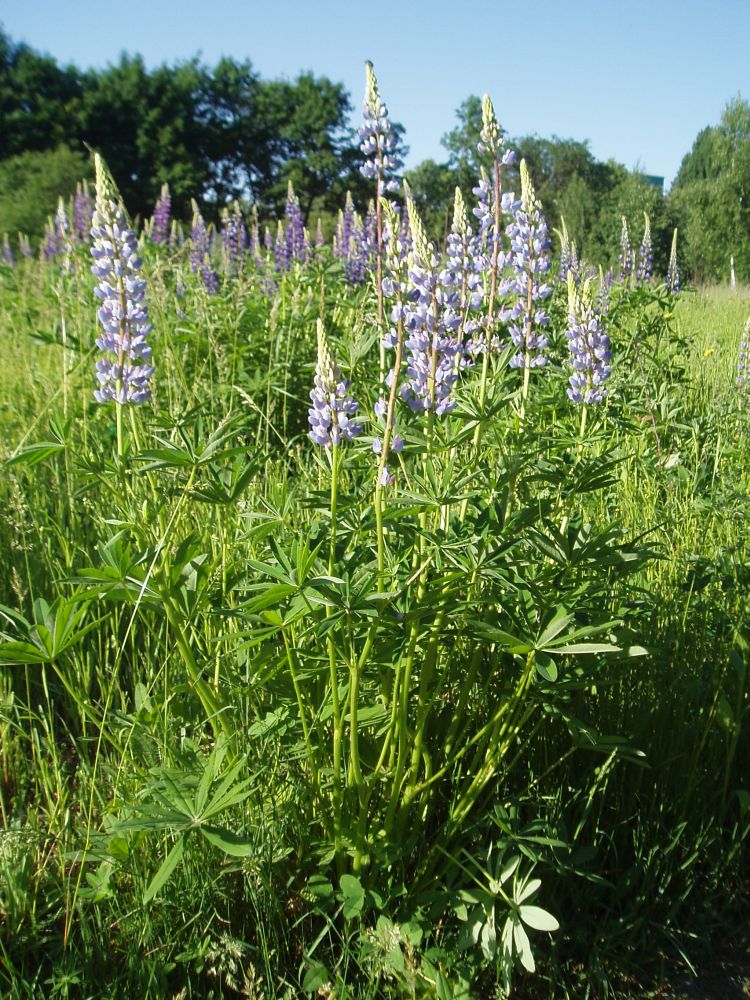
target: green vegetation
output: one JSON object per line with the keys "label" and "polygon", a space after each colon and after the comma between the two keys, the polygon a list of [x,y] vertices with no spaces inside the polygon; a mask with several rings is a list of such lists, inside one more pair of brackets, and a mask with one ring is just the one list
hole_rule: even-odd
{"label": "green vegetation", "polygon": [[461,375],[455,413],[440,419],[404,415],[405,452],[391,458],[397,482],[378,492],[371,423],[357,442],[332,450],[314,449],[305,432],[319,318],[368,420],[379,389],[373,288],[351,289],[326,251],[274,279],[253,265],[223,276],[221,294],[208,297],[185,252],[145,244],[144,251],[156,371],[155,399],[116,422],[113,406],[93,402],[96,319],[86,247],[74,251],[73,268],[31,261],[0,271],[0,436],[4,463],[0,492],[0,992],[11,997],[447,997],[501,996],[511,982],[516,997],[638,996],[676,961],[704,969],[717,942],[747,946],[750,595],[748,397],[735,384],[737,349],[750,297],[720,289],[672,297],[661,287],[615,287],[606,324],[614,347],[610,395],[585,421],[565,396],[565,289],[558,285],[551,300],[553,364],[533,373],[528,394],[502,351]]}

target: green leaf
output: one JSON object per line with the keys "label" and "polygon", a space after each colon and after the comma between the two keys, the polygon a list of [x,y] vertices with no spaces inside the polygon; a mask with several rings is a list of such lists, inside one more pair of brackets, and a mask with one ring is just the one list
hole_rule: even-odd
{"label": "green leaf", "polygon": [[222,850],[227,854],[236,857],[246,857],[253,853],[255,846],[253,842],[247,838],[242,837],[228,830],[213,826],[203,825],[197,827],[203,836],[214,846]]}
{"label": "green leaf", "polygon": [[170,877],[183,856],[185,843],[186,835],[182,834],[178,838],[146,890],[143,897],[143,902],[147,903],[152,900],[166,883]]}
{"label": "green leaf", "polygon": [[535,659],[535,664],[536,670],[541,678],[549,682],[553,682],[557,680],[558,674],[558,669],[553,659],[545,653],[537,652]]}
{"label": "green leaf", "polygon": [[529,939],[524,928],[518,920],[514,920],[513,925],[513,936],[516,949],[519,954],[522,965],[531,973],[535,972],[535,964]]}
{"label": "green leaf", "polygon": [[342,897],[343,909],[342,911],[345,919],[350,920],[360,914],[363,908],[365,900],[365,891],[359,879],[352,875],[348,874],[343,874],[340,879],[339,883]]}
{"label": "green leaf", "polygon": [[5,461],[4,466],[9,466],[19,464],[33,466],[41,462],[47,458],[64,450],[65,445],[57,442],[43,441],[25,447]]}
{"label": "green leaf", "polygon": [[520,905],[519,910],[521,919],[530,927],[537,930],[553,932],[559,929],[559,923],[555,917],[545,910],[537,906],[531,905]]}
{"label": "green leaf", "polygon": [[325,965],[319,961],[314,961],[308,968],[303,979],[302,988],[305,993],[315,993],[321,990],[327,984],[331,982],[331,977]]}

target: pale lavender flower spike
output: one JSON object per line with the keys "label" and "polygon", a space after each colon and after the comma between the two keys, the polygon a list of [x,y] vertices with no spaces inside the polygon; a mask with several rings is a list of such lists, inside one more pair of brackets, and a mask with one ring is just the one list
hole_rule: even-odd
{"label": "pale lavender flower spike", "polygon": [[595,404],[601,402],[606,394],[604,383],[609,379],[611,372],[610,364],[611,358],[610,341],[602,326],[600,317],[592,302],[590,291],[590,284],[587,280],[580,291],[576,287],[574,276],[568,273],[568,328],[566,332],[570,354],[570,364],[573,370],[569,380],[568,397],[576,404]]}
{"label": "pale lavender flower spike", "polygon": [[311,440],[316,444],[323,446],[337,445],[346,440],[351,440],[361,432],[363,426],[353,419],[360,405],[349,394],[349,381],[344,379],[340,370],[333,360],[331,355],[322,321],[317,320],[318,358],[313,388],[310,392],[311,406],[308,412]]}
{"label": "pale lavender flower spike", "polygon": [[366,159],[360,170],[363,176],[378,180],[381,195],[388,191],[397,191],[400,185],[394,175],[401,169],[402,163],[397,151],[397,143],[388,114],[387,106],[382,102],[372,64],[366,62],[366,91],[364,105],[364,123],[359,127],[358,132],[361,142],[360,148]]}
{"label": "pale lavender flower spike", "polygon": [[94,394],[98,402],[113,401],[120,405],[142,403],[151,397],[149,381],[154,369],[149,364],[152,350],[146,338],[152,329],[144,301],[146,281],[137,275],[142,265],[138,252],[136,235],[129,226],[100,156],[96,153],[96,205],[91,232],[93,242],[91,254],[95,261],[91,271],[100,281],[94,292],[101,301],[97,315],[103,331],[96,343],[105,356],[97,362],[97,375],[100,385]]}

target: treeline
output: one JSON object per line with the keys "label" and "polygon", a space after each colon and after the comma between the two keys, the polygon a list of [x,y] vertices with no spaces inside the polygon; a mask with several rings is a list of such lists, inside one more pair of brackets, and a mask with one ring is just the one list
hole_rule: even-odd
{"label": "treeline", "polygon": [[[351,127],[352,99],[342,85],[306,72],[291,80],[262,80],[250,62],[224,58],[211,68],[195,60],[148,70],[139,56],[122,56],[118,64],[96,70],[65,66],[0,32],[0,230],[39,236],[59,194],[67,197],[89,169],[88,147],[102,151],[133,216],[149,216],[163,183],[169,183],[175,217],[189,220],[191,198],[197,198],[208,218],[217,219],[221,208],[233,199],[255,204],[262,219],[280,216],[291,179],[306,222],[322,216],[329,230],[348,189],[363,210],[371,191],[359,172],[361,158],[355,129]],[[627,218],[634,244],[642,237],[645,211],[650,216],[657,273],[665,270],[673,228],[679,228],[681,271],[699,281],[729,279],[732,259],[738,281],[750,281],[750,105],[739,97],[728,104],[719,124],[700,132],[668,195],[616,161],[598,162],[583,141],[533,136],[507,137],[508,145],[526,160],[550,225],[559,231],[564,223],[581,256],[606,268],[617,261],[622,217]],[[481,125],[481,100],[472,95],[457,110],[457,125],[443,137],[446,161],[425,160],[406,175],[435,239],[442,238],[450,225],[455,185],[459,185],[470,205],[483,162],[477,147]],[[389,95],[392,109],[397,110],[398,95]],[[518,183],[511,170],[508,184]]]}

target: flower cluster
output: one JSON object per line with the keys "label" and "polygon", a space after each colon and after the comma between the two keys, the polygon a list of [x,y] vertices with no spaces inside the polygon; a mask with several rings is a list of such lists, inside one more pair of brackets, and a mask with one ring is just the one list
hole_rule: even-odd
{"label": "flower cluster", "polygon": [[171,197],[167,183],[162,186],[160,195],[155,204],[152,220],[151,235],[152,241],[157,244],[163,244],[167,242],[169,234],[169,227],[171,211]]}
{"label": "flower cluster", "polygon": [[372,201],[365,220],[356,212],[351,194],[347,192],[344,210],[339,212],[336,230],[333,241],[333,254],[344,263],[344,277],[349,284],[358,285],[363,283],[372,264],[376,240],[376,221]]}
{"label": "flower cluster", "polygon": [[568,397],[576,404],[595,404],[601,402],[606,394],[604,384],[610,376],[611,349],[609,339],[602,326],[600,317],[591,299],[590,282],[586,281],[580,291],[576,286],[573,274],[568,274],[568,328],[566,333],[570,355],[569,361],[573,371],[569,379]]}
{"label": "flower cluster", "polygon": [[452,388],[458,376],[456,359],[458,344],[454,334],[461,322],[455,273],[448,268],[440,270],[434,248],[429,242],[412,198],[407,191],[407,206],[412,239],[412,247],[408,261],[408,285],[404,310],[404,325],[409,335],[405,342],[408,353],[407,380],[401,388],[401,398],[416,412],[432,411],[441,416],[451,411],[456,404],[450,398]]}
{"label": "flower cluster", "polygon": [[94,207],[88,188],[87,181],[78,182],[73,202],[73,229],[78,240],[82,242],[89,239]]}
{"label": "flower cluster", "polygon": [[219,277],[211,262],[209,237],[207,229],[197,203],[193,201],[193,217],[191,229],[190,254],[190,265],[193,273],[200,273],[206,290],[209,295],[217,294],[219,290]]}
{"label": "flower cluster", "polygon": [[649,216],[644,211],[644,232],[643,239],[640,246],[638,256],[637,277],[638,283],[647,283],[651,280],[653,268],[653,255],[651,229]]}
{"label": "flower cluster", "polygon": [[745,324],[740,342],[738,355],[737,382],[738,387],[743,390],[750,388],[750,319],[748,319]]}
{"label": "flower cluster", "polygon": [[522,159],[520,167],[522,190],[521,201],[507,230],[511,245],[510,262],[515,277],[504,287],[518,297],[509,309],[503,311],[502,318],[508,321],[512,342],[518,350],[509,366],[526,368],[544,366],[548,361],[544,352],[548,344],[548,337],[538,330],[549,323],[548,313],[539,305],[551,295],[551,286],[543,279],[551,267],[550,249],[551,245],[548,228],[532,185],[526,163]]}
{"label": "flower cluster", "polygon": [[666,279],[666,283],[667,291],[673,294],[678,294],[681,288],[677,257],[677,241],[678,231],[675,227],[672,243]]}
{"label": "flower cluster", "polygon": [[361,142],[360,148],[366,159],[360,170],[363,176],[377,180],[379,194],[398,190],[399,184],[394,175],[401,169],[402,163],[397,150],[397,139],[390,121],[386,105],[382,102],[372,64],[366,62],[366,91],[364,105],[364,123],[359,127],[358,132]]}
{"label": "flower cluster", "polygon": [[95,342],[105,356],[96,365],[99,388],[94,394],[99,403],[114,400],[117,404],[142,403],[150,397],[149,381],[154,369],[149,364],[152,352],[147,338],[152,328],[149,322],[147,308],[144,302],[146,283],[139,275],[142,263],[139,256],[136,235],[129,226],[100,156],[96,153],[96,205],[91,232],[93,242],[91,253],[94,260],[92,271],[99,281],[94,293],[102,301],[97,313],[103,332]]}
{"label": "flower cluster", "polygon": [[3,236],[2,257],[4,263],[11,267],[13,267],[15,263],[15,259],[9,242],[8,234],[6,232]]}
{"label": "flower cluster", "polygon": [[324,446],[337,445],[343,441],[352,439],[362,431],[362,424],[352,420],[360,406],[349,394],[349,381],[344,379],[340,370],[333,361],[327,341],[322,321],[317,321],[318,357],[313,388],[310,392],[311,406],[308,411],[308,418],[311,429],[309,435],[313,443]]}
{"label": "flower cluster", "polygon": [[305,229],[300,205],[290,180],[288,187],[288,191],[285,209],[285,225],[279,224],[276,242],[274,248],[274,253],[277,271],[287,271],[295,261],[303,263],[309,258],[310,250],[308,237]]}
{"label": "flower cluster", "polygon": [[631,245],[628,226],[626,218],[623,215],[620,243],[620,253],[618,258],[620,266],[619,277],[620,283],[625,284],[632,273],[633,267],[633,253]]}
{"label": "flower cluster", "polygon": [[235,270],[243,261],[248,242],[246,229],[243,220],[239,203],[234,201],[231,211],[225,208],[222,214],[222,242],[225,264],[228,270]]}

